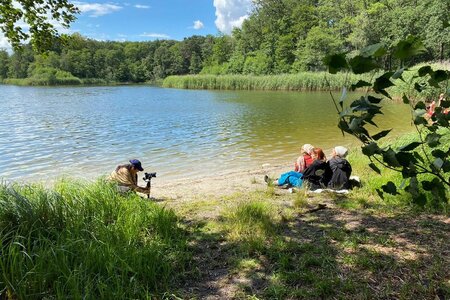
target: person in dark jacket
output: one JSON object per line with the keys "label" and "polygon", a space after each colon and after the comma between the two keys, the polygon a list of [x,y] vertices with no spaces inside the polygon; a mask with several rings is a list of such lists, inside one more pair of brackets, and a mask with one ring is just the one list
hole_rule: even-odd
{"label": "person in dark jacket", "polygon": [[331,170],[327,162],[326,163],[326,158],[324,153],[321,148],[314,148],[312,155],[315,161],[305,170],[302,178],[304,182],[307,182],[311,190],[314,190],[322,188],[326,188],[331,177]]}
{"label": "person in dark jacket", "polygon": [[330,168],[332,173],[330,181],[328,183],[328,188],[339,190],[340,189],[347,189],[351,188],[349,179],[351,175],[352,169],[350,164],[345,158],[348,153],[348,149],[342,146],[336,146],[333,150],[332,158],[328,162]]}

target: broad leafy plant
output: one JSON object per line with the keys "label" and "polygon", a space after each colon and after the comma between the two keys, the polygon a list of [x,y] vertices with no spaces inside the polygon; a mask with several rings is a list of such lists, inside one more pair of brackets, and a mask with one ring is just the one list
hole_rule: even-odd
{"label": "broad leafy plant", "polygon": [[[340,71],[349,71],[356,74],[372,73],[374,79],[369,82],[360,80],[343,89],[341,99],[337,100],[332,97],[339,115],[339,122],[338,127],[345,133],[351,134],[362,142],[362,151],[370,160],[369,167],[380,175],[383,167],[400,172],[403,178],[402,184],[397,185],[391,180],[376,191],[383,198],[385,192],[396,196],[403,187],[412,197],[416,204],[425,205],[427,201],[427,193],[431,194],[435,203],[447,202],[446,198],[450,185],[450,131],[449,126],[450,114],[444,112],[449,106],[450,101],[444,101],[437,107],[433,116],[428,118],[426,112],[425,95],[430,95],[430,90],[434,92],[436,102],[441,92],[448,98],[449,94],[448,83],[450,76],[450,72],[446,70],[435,70],[429,65],[412,68],[407,68],[407,62],[413,62],[413,57],[426,51],[420,40],[411,36],[395,45],[392,49],[388,49],[382,44],[372,45],[364,49],[357,55],[349,58],[346,53],[336,54],[326,57],[325,62],[330,73],[334,74]],[[377,127],[373,117],[382,114],[382,98],[393,98],[389,92],[399,83],[409,86],[412,92],[405,91],[396,97],[411,108],[411,116],[417,135],[416,140],[397,149],[393,147],[383,145],[381,140],[389,134],[391,130],[384,130],[375,134],[371,134],[373,127]],[[400,67],[394,71],[381,71],[380,63],[387,57],[393,58],[400,62]],[[353,91],[359,88],[367,88],[366,93],[352,102],[347,100],[347,90]],[[414,74],[407,79],[404,75],[408,72]]]}

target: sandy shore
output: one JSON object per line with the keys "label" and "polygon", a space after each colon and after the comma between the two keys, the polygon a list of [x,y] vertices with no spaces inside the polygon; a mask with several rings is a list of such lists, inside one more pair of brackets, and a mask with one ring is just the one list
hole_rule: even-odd
{"label": "sandy shore", "polygon": [[264,164],[260,168],[251,170],[240,171],[217,174],[199,179],[182,179],[169,182],[159,177],[152,179],[151,197],[160,200],[172,199],[175,200],[187,200],[202,197],[211,197],[224,196],[240,192],[250,191],[260,189],[265,187],[264,176],[266,174],[273,178],[284,172],[291,170],[294,167],[288,164],[284,165],[277,165]]}

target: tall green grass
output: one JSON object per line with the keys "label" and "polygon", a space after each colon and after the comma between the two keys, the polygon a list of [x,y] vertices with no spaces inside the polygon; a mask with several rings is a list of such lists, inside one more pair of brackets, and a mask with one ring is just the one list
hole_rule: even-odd
{"label": "tall green grass", "polygon": [[276,75],[261,76],[245,75],[198,75],[170,76],[164,79],[163,83],[163,87],[171,88],[192,89],[206,89],[229,90],[274,90],[297,91],[330,90],[328,89],[338,90],[350,83],[356,82],[361,79],[368,80],[372,79],[368,75],[364,76],[342,73],[334,75],[324,72],[301,72],[303,73]]}
{"label": "tall green grass", "polygon": [[1,239],[0,256],[0,295],[5,295],[7,299],[80,298],[93,299],[143,299],[165,292],[184,269],[190,257],[186,247],[186,238],[173,211],[165,209],[151,202],[142,199],[135,195],[123,196],[117,193],[114,185],[101,180],[91,184],[69,181],[60,181],[52,191],[38,186],[0,186],[0,235]]}

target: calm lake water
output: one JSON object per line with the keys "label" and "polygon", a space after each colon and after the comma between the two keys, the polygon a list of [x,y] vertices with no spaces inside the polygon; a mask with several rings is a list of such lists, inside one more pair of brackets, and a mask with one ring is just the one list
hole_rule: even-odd
{"label": "calm lake water", "polygon": [[[158,172],[158,178],[166,180],[191,177],[195,178],[242,169],[255,169],[266,163],[279,165],[295,161],[301,144],[308,143],[324,148],[327,155],[333,146],[356,144],[356,140],[349,136],[344,138],[337,127],[337,115],[328,93],[320,92],[309,93],[287,92],[177,90],[145,86],[99,87],[64,87],[48,88],[20,87],[0,85],[0,110],[2,114],[0,121],[0,178],[7,181],[29,182],[36,181],[51,181],[62,176],[80,177],[90,179],[109,173],[120,163],[125,163],[132,158],[140,158],[146,171]],[[411,130],[409,123],[409,111],[405,105],[385,103],[382,130],[400,122],[405,125],[392,134]]]}

